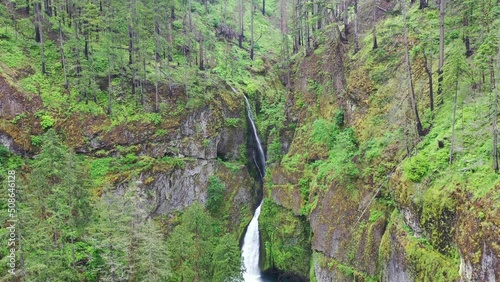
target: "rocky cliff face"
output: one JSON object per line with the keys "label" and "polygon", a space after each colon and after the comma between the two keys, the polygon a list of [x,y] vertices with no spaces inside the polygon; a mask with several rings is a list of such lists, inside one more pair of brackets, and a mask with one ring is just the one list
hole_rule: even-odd
{"label": "rocky cliff face", "polygon": [[[487,194],[479,196],[469,186],[467,178],[448,180],[444,171],[449,159],[449,149],[440,149],[439,140],[450,140],[445,128],[432,129],[426,137],[417,140],[411,161],[406,155],[405,140],[408,136],[396,135],[404,126],[403,122],[393,120],[401,110],[397,84],[400,78],[387,80],[376,86],[369,66],[359,57],[346,59],[345,47],[330,43],[331,51],[317,50],[293,67],[292,91],[286,97],[287,129],[293,128],[293,135],[286,131],[280,136],[286,148],[282,147],[283,158],[270,165],[264,192],[276,204],[283,208],[280,212],[296,219],[305,218],[311,232],[308,240],[312,251],[306,255],[311,262],[308,266],[292,260],[286,266],[315,281],[476,281],[497,281],[500,277],[499,217],[498,186],[489,189]],[[352,178],[340,179],[336,176],[337,171],[342,171],[342,165],[333,164],[326,172],[321,167],[333,157],[340,158],[325,144],[313,141],[318,120],[328,124],[336,122],[336,115],[341,109],[345,124],[332,130],[341,132],[347,128],[354,129],[359,152],[345,162],[345,166],[353,164],[360,172]],[[420,166],[430,165],[431,160],[444,165],[428,168],[430,177],[419,179],[412,178],[411,173],[419,173]],[[303,238],[292,234],[282,234],[273,244],[282,244]],[[335,62],[336,71],[322,68],[321,62]],[[280,259],[281,254],[266,252],[264,260]],[[278,225],[290,226],[291,219],[281,221]],[[263,228],[264,238],[272,237],[270,232]],[[413,78],[418,81],[426,78],[418,74]],[[423,148],[431,150],[433,154],[419,151]],[[350,61],[349,69],[344,61]],[[385,101],[381,105],[376,99]],[[301,225],[297,222],[294,228]]]}
{"label": "rocky cliff face", "polygon": [[[113,125],[111,120],[105,116],[74,114],[53,125],[59,132],[65,133],[65,143],[74,148],[77,153],[98,158],[104,156],[119,158],[123,155],[119,148],[125,148],[134,155],[155,158],[171,158],[177,165],[155,166],[145,168],[133,173],[121,172],[115,177],[111,177],[111,184],[117,187],[116,193],[122,193],[131,180],[136,181],[148,199],[148,206],[152,216],[173,214],[197,202],[205,204],[207,199],[207,190],[210,176],[218,176],[227,188],[225,201],[232,203],[230,213],[230,230],[241,228],[242,220],[251,216],[253,207],[258,200],[258,185],[250,175],[246,166],[242,166],[246,144],[246,133],[244,129],[244,99],[228,92],[210,104],[190,110],[183,111],[164,119],[158,125],[144,120]],[[8,79],[0,75],[0,142],[11,151],[27,156],[34,155],[38,149],[31,143],[30,136],[39,134],[42,130],[40,114],[36,114],[44,105],[40,97],[23,93],[8,83]],[[186,101],[186,94],[181,88],[173,95],[177,101]],[[227,124],[226,119],[232,119],[236,124]]]}

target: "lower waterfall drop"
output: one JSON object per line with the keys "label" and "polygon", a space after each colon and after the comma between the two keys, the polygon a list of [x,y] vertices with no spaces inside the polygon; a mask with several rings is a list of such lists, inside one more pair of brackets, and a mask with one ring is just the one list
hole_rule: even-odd
{"label": "lower waterfall drop", "polygon": [[255,213],[248,227],[245,235],[242,249],[242,253],[245,270],[243,274],[244,281],[249,282],[255,282],[262,281],[260,276],[261,276],[259,265],[259,259],[260,255],[259,253],[260,247],[258,221],[262,204],[262,201],[255,211]]}

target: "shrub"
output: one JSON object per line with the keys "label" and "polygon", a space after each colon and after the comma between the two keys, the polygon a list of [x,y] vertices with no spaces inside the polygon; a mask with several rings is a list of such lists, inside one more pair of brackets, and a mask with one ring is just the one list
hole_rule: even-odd
{"label": "shrub", "polygon": [[229,127],[237,128],[240,124],[240,120],[242,119],[239,118],[226,118],[225,121],[226,126]]}
{"label": "shrub", "polygon": [[36,147],[39,147],[42,143],[42,136],[31,135],[31,144]]}
{"label": "shrub", "polygon": [[43,130],[46,130],[53,127],[55,123],[54,119],[49,115],[47,114],[45,114],[41,116],[41,125]]}
{"label": "shrub", "polygon": [[422,154],[418,154],[405,162],[403,167],[404,169],[404,174],[407,179],[414,182],[420,182],[424,176],[428,173],[429,169],[429,163],[427,159],[427,157]]}

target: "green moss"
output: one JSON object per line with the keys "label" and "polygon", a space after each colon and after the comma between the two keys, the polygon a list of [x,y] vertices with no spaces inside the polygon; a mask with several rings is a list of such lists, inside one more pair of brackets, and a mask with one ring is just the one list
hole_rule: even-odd
{"label": "green moss", "polygon": [[411,270],[416,281],[429,282],[436,282],[455,281],[460,277],[458,273],[458,258],[448,258],[437,252],[428,246],[413,239],[405,248],[410,264]]}
{"label": "green moss", "polygon": [[377,210],[370,210],[369,222],[373,223],[375,222],[379,219],[385,215],[385,212]]}
{"label": "green moss", "polygon": [[297,273],[306,276],[309,272],[311,253],[310,232],[309,225],[304,218],[293,215],[292,212],[266,199],[262,207],[259,222],[259,227],[261,234],[262,241],[265,247],[265,252],[263,264],[263,269],[268,269],[272,267]]}

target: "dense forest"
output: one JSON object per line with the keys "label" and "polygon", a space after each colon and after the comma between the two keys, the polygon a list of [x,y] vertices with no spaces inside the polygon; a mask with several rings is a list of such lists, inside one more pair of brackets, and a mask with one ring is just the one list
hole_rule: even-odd
{"label": "dense forest", "polygon": [[[243,238],[255,210],[259,205],[260,269],[274,281],[496,281],[500,279],[500,189],[498,139],[500,60],[500,0],[111,0],[1,0],[0,9],[0,195],[1,281],[245,281],[242,254]],[[255,158],[258,145],[265,147],[265,166]]]}

